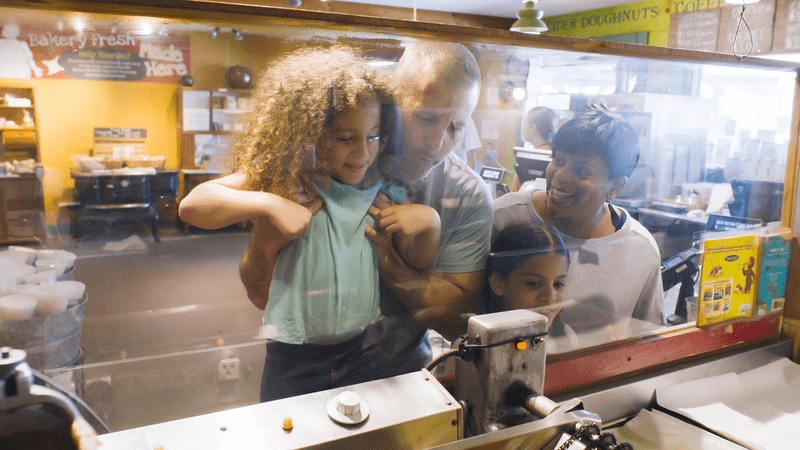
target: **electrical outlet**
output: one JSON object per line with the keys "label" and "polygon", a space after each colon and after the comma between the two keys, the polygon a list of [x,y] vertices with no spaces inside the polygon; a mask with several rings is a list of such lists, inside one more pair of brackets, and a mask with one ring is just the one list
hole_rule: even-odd
{"label": "electrical outlet", "polygon": [[240,362],[239,358],[232,358],[230,359],[226,359],[220,360],[217,366],[217,381],[220,382],[234,381],[239,379],[240,375]]}

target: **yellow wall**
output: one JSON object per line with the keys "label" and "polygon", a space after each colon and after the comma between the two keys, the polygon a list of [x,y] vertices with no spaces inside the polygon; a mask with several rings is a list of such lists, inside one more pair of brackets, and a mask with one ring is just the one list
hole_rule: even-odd
{"label": "yellow wall", "polygon": [[73,183],[69,173],[74,164],[72,156],[79,153],[90,154],[93,146],[95,127],[118,127],[141,128],[148,130],[145,150],[148,155],[163,155],[168,158],[167,166],[174,168],[178,162],[176,123],[177,118],[176,97],[177,84],[137,82],[118,82],[54,79],[14,80],[2,79],[0,83],[7,85],[34,86],[36,96],[36,114],[41,162],[45,173],[43,180],[46,212],[49,226],[55,223],[59,201],[70,200]]}

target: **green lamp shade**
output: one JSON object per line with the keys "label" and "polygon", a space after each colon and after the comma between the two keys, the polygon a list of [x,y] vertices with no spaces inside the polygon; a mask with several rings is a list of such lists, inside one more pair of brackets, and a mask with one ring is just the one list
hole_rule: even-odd
{"label": "green lamp shade", "polygon": [[534,1],[527,1],[525,4],[524,9],[517,12],[519,20],[515,21],[510,30],[518,32],[536,34],[548,30],[547,26],[541,19],[543,16],[543,12],[534,8]]}

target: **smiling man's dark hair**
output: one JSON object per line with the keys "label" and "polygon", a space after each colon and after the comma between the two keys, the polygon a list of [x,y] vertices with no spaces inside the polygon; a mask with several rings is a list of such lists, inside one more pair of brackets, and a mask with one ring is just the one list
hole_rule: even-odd
{"label": "smiling man's dark hair", "polygon": [[619,114],[610,112],[591,106],[587,106],[578,111],[574,118],[564,124],[558,131],[553,140],[552,148],[553,152],[562,152],[567,154],[588,156],[595,155],[600,157],[609,173],[609,178],[613,180],[620,177],[629,177],[638,164],[640,154],[639,149],[639,138],[632,126]]}

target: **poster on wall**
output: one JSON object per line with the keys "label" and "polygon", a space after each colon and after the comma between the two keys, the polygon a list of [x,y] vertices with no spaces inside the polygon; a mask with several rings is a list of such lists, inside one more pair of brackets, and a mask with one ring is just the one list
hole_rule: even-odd
{"label": "poster on wall", "polygon": [[50,78],[119,81],[178,82],[182,76],[190,73],[190,40],[188,35],[142,35],[129,32],[114,32],[110,29],[86,30],[82,31],[25,25],[4,24],[0,41],[0,78]]}

